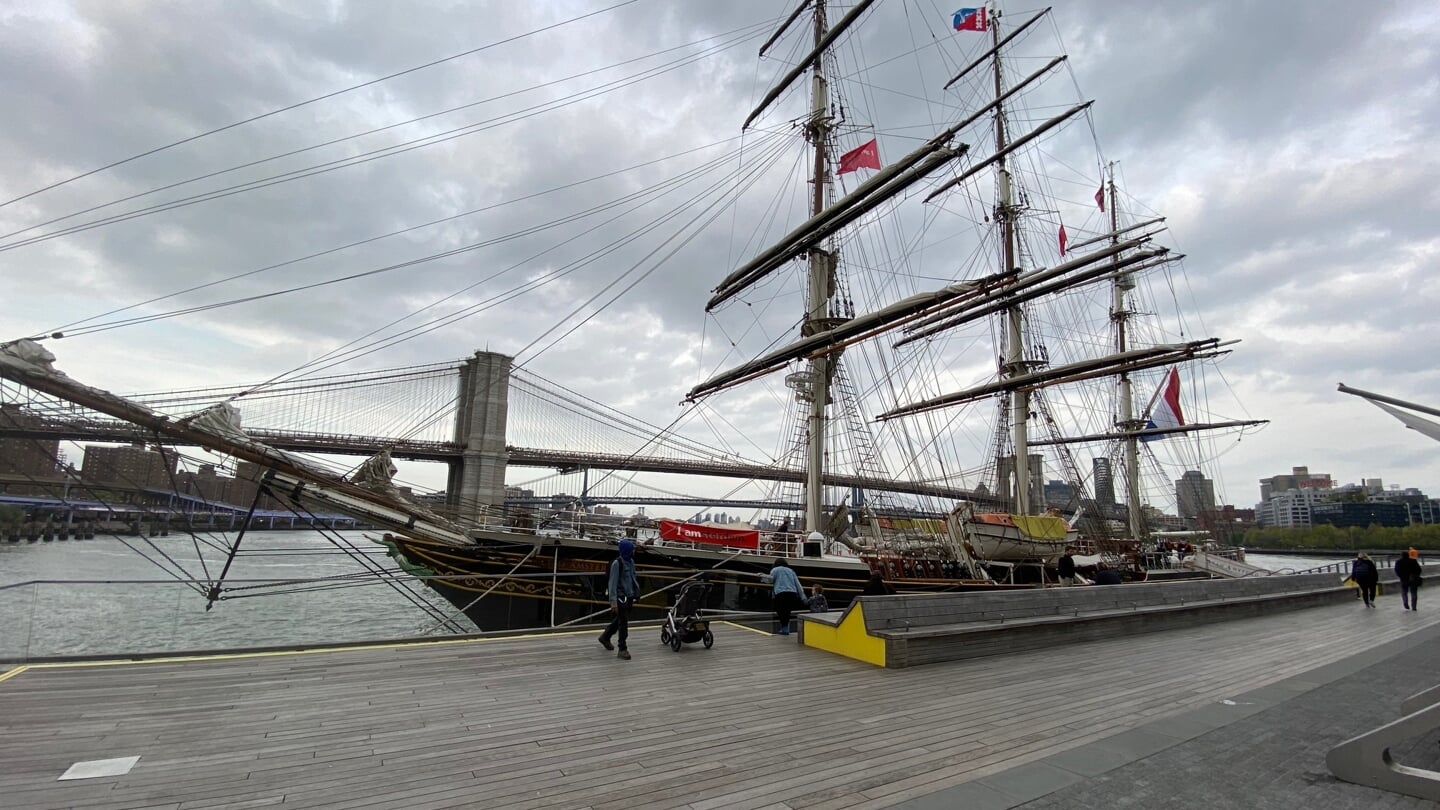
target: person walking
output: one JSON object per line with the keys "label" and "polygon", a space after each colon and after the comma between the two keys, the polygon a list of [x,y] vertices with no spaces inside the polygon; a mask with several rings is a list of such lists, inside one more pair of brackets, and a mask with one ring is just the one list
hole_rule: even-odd
{"label": "person walking", "polygon": [[1374,563],[1365,552],[1359,552],[1352,563],[1351,577],[1359,587],[1365,607],[1375,607],[1374,603],[1378,578],[1378,570]]}
{"label": "person walking", "polygon": [[610,638],[615,637],[618,643],[618,659],[630,660],[631,656],[627,649],[629,612],[634,601],[639,595],[640,589],[634,565],[634,541],[628,537],[619,541],[617,558],[610,565],[607,594],[614,617],[599,638],[599,643],[607,650],[616,649]]}
{"label": "person walking", "polygon": [[1059,578],[1062,585],[1067,586],[1072,586],[1076,584],[1075,578],[1076,574],[1075,562],[1070,552],[1066,550],[1059,559],[1057,565]]}
{"label": "person walking", "polygon": [[1418,550],[1411,548],[1394,563],[1394,570],[1400,585],[1403,607],[1408,610],[1418,610],[1418,588],[1421,582],[1422,570]]}
{"label": "person walking", "polygon": [[789,635],[792,614],[804,605],[803,591],[796,574],[784,558],[777,558],[769,574],[761,578],[772,581],[772,603],[779,625],[779,635]]}

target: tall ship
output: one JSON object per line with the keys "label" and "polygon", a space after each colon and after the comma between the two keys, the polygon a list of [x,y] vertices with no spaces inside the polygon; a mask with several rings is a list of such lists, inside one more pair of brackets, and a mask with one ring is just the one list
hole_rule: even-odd
{"label": "tall ship", "polygon": [[[1135,579],[1147,574],[1136,552],[1158,528],[1143,505],[1166,500],[1178,471],[1199,469],[1215,457],[1214,443],[1263,423],[1243,416],[1212,416],[1226,388],[1214,369],[1233,343],[1209,336],[1183,313],[1183,258],[1168,242],[1164,219],[1125,195],[1116,166],[1098,149],[1090,102],[1077,98],[1065,55],[1055,52],[1048,9],[1013,22],[996,8],[969,8],[930,23],[930,45],[902,58],[867,57],[866,27],[900,12],[863,0],[839,13],[819,0],[804,0],[769,33],[757,54],[776,68],[774,83],[741,122],[741,133],[769,145],[740,155],[762,163],[734,193],[769,196],[746,260],[729,271],[686,263],[662,269],[681,274],[713,272],[714,286],[694,310],[719,338],[701,354],[712,369],[680,394],[686,407],[767,428],[778,437],[772,466],[798,474],[774,485],[765,532],[664,521],[639,543],[640,614],[661,612],[683,583],[706,577],[715,611],[767,611],[770,591],[762,577],[777,557],[787,558],[805,585],[823,585],[831,607],[844,606],[876,577],[901,592],[1029,586],[1054,582],[1053,562],[1066,551],[1089,555]],[[0,378],[181,446],[195,446],[258,466],[265,491],[300,508],[342,511],[370,524],[395,560],[483,630],[552,626],[597,619],[605,610],[606,571],[623,528],[561,533],[498,502],[467,510],[433,508],[402,497],[386,451],[344,476],[247,433],[236,405],[226,401],[197,413],[175,414],[85,385],[56,370],[52,353],[33,339],[17,339],[0,347]]]}

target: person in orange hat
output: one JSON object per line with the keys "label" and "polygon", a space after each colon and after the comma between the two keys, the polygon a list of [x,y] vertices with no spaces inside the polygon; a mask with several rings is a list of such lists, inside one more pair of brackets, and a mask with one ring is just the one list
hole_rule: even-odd
{"label": "person in orange hat", "polygon": [[1418,551],[1411,547],[1407,553],[1401,556],[1394,564],[1394,570],[1401,587],[1402,602],[1405,610],[1418,610],[1418,588],[1422,579],[1422,569]]}

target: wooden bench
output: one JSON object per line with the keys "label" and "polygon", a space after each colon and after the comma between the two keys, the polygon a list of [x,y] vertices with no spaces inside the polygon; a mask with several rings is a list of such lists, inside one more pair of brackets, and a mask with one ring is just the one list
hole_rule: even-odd
{"label": "wooden bench", "polygon": [[859,597],[843,612],[800,614],[800,642],[892,669],[1083,642],[1333,603],[1353,596],[1334,574],[1223,579],[1021,590]]}

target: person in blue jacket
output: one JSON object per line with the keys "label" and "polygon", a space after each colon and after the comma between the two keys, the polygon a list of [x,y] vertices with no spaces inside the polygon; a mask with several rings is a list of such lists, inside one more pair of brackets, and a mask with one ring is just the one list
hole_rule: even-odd
{"label": "person in blue jacket", "polygon": [[769,574],[762,577],[773,583],[772,592],[772,605],[776,613],[780,635],[789,635],[792,614],[804,607],[803,591],[796,574],[784,558],[777,558]]}
{"label": "person in blue jacket", "polygon": [[599,642],[607,650],[616,649],[610,639],[618,635],[618,659],[630,660],[631,656],[627,649],[628,629],[628,615],[635,599],[639,597],[640,589],[634,565],[634,540],[627,538],[619,541],[619,555],[610,565],[607,593],[611,609],[616,615],[599,637]]}

